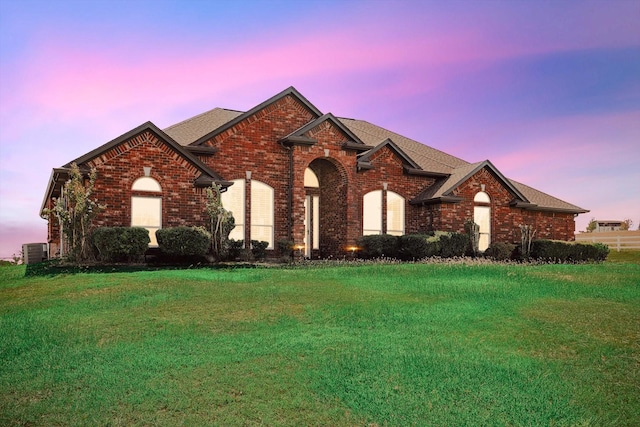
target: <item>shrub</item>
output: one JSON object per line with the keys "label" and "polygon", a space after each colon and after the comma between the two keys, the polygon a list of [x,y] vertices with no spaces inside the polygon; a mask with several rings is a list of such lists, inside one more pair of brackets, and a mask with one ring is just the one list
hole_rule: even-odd
{"label": "shrub", "polygon": [[511,259],[516,248],[516,245],[508,243],[496,242],[491,244],[487,250],[485,250],[484,255],[485,257],[493,259],[497,261],[502,261]]}
{"label": "shrub", "polygon": [[251,240],[251,252],[255,260],[264,260],[266,257],[266,248],[268,247],[269,243],[265,241],[263,241]]}
{"label": "shrub", "polygon": [[228,260],[234,260],[239,259],[244,249],[244,240],[240,240],[228,239],[228,252],[227,256]]}
{"label": "shrub", "polygon": [[408,234],[399,237],[397,242],[398,246],[397,251],[398,257],[403,260],[416,260],[434,256],[438,254],[440,247],[438,243],[439,239],[435,239],[431,236],[426,234]]}
{"label": "shrub", "polygon": [[388,257],[393,258],[397,257],[398,238],[395,236],[387,234],[381,234],[379,235],[370,235],[362,236],[358,241],[358,245],[361,249],[360,254],[361,258],[373,258]]}
{"label": "shrub", "polygon": [[461,233],[451,232],[449,233],[440,234],[439,240],[440,242],[440,256],[444,258],[460,257],[464,255],[469,244],[469,235]]}
{"label": "shrub", "polygon": [[156,235],[161,252],[166,255],[182,257],[202,257],[206,255],[209,248],[211,234],[201,227],[194,227],[180,226],[178,227],[166,228],[157,230]]}
{"label": "shrub", "polygon": [[98,259],[105,262],[112,262],[125,261],[130,262],[138,260],[142,257],[148,248],[150,240],[148,230],[141,227],[102,227],[94,230],[91,235],[91,241],[97,252]]}
{"label": "shrub", "polygon": [[293,256],[294,242],[290,240],[281,240],[277,242],[278,251],[283,261],[290,261]]}
{"label": "shrub", "polygon": [[532,241],[531,256],[535,259],[557,263],[595,261],[596,262],[604,261],[609,253],[609,249],[606,245],[600,244],[590,244],[548,240],[541,239]]}

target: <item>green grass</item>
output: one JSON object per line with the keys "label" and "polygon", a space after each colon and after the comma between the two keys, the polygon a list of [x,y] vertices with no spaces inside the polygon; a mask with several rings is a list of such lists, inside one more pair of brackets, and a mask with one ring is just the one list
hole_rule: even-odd
{"label": "green grass", "polygon": [[413,264],[293,269],[185,270],[24,277],[24,267],[0,267],[0,425],[161,425],[273,425],[506,426],[632,426],[640,419],[640,266],[626,261],[591,265],[507,265]]}
{"label": "green grass", "polygon": [[634,250],[635,251],[630,250],[626,250],[618,252],[615,249],[610,251],[606,262],[619,263],[633,263],[640,264],[640,251]]}

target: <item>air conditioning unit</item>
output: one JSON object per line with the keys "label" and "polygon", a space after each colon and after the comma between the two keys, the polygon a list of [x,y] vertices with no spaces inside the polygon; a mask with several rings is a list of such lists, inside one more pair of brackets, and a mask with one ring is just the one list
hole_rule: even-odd
{"label": "air conditioning unit", "polygon": [[48,259],[48,243],[30,243],[28,244],[22,244],[22,250],[23,260],[24,264],[31,264],[38,263],[44,261]]}

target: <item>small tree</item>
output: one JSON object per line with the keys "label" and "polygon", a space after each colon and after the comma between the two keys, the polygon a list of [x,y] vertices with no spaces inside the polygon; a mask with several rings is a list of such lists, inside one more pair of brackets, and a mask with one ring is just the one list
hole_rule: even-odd
{"label": "small tree", "polygon": [[221,198],[221,187],[213,182],[211,187],[206,189],[206,194],[207,198],[206,207],[207,213],[210,219],[211,247],[212,254],[218,259],[224,258],[227,251],[227,246],[228,236],[235,226],[235,221],[231,212],[224,209]]}
{"label": "small tree", "polygon": [[479,250],[480,226],[472,220],[469,219],[465,221],[465,230],[469,236],[470,244],[473,255],[477,257]]}
{"label": "small tree", "polygon": [[633,225],[633,221],[630,219],[625,219],[622,223],[620,229],[624,231],[631,230]]}
{"label": "small tree", "polygon": [[519,227],[521,232],[521,247],[522,255],[524,259],[528,259],[530,257],[531,249],[532,242],[535,235],[536,231],[531,225],[522,225],[522,223]]}
{"label": "small tree", "polygon": [[597,221],[594,219],[596,218],[592,218],[588,224],[586,228],[586,232],[594,232],[597,227]]}
{"label": "small tree", "polygon": [[87,181],[75,163],[71,164],[70,178],[64,185],[59,198],[54,199],[54,208],[43,210],[43,216],[55,215],[61,228],[66,246],[66,258],[73,262],[79,262],[89,259],[91,255],[89,236],[92,226],[92,220],[104,207],[91,199],[97,174],[95,168],[91,170]]}

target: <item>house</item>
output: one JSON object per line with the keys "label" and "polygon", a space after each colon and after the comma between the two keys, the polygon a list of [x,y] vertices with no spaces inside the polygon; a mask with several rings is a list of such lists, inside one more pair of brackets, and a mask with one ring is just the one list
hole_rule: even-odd
{"label": "house", "polygon": [[[625,221],[611,220],[596,220],[594,232],[601,232],[618,231],[623,229],[623,223],[626,227]],[[628,228],[624,228],[625,230]]]}
{"label": "house", "polygon": [[[492,242],[520,242],[520,224],[533,225],[539,238],[573,240],[575,226],[574,217],[586,210],[507,178],[488,160],[471,163],[365,121],[338,117],[322,112],[294,88],[290,87],[245,112],[217,108],[163,129],[147,122],[53,171],[45,195],[42,208],[52,207],[68,177],[71,164],[75,162],[82,170],[96,169],[95,197],[107,207],[96,219],[97,226],[143,226],[151,231],[152,245],[156,244],[154,233],[159,228],[183,225],[207,225],[205,188],[215,183],[221,186],[224,206],[233,212],[236,226],[230,238],[267,241],[274,255],[280,241],[292,241],[309,257],[340,256],[351,250],[361,235],[385,233],[397,235],[437,230],[463,231],[465,220],[473,219],[480,227],[482,250]],[[55,219],[49,219],[48,238],[51,254],[61,250],[61,234]]]}

